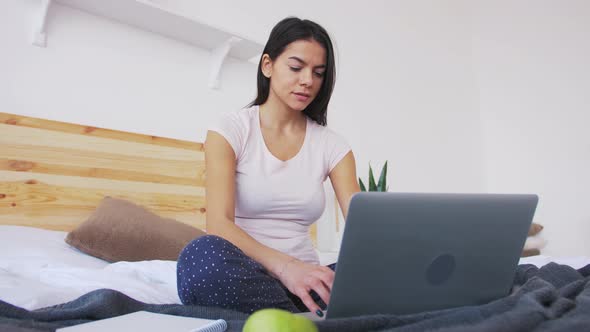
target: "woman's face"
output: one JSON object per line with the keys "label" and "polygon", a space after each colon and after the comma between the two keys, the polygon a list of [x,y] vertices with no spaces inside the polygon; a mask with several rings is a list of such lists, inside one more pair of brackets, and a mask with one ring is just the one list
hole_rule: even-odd
{"label": "woman's face", "polygon": [[283,52],[273,61],[266,55],[264,56],[262,70],[264,75],[270,78],[270,85],[269,98],[276,98],[290,109],[300,111],[304,110],[316,97],[323,83],[326,64],[326,52],[322,45],[313,40],[300,40],[293,42],[287,46]]}

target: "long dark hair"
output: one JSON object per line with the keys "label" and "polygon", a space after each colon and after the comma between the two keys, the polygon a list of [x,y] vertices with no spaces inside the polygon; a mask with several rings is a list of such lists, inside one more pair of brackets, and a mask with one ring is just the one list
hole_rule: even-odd
{"label": "long dark hair", "polygon": [[[285,49],[291,43],[300,40],[314,40],[324,47],[326,54],[326,65],[323,82],[318,94],[303,112],[310,118],[319,124],[323,126],[327,125],[327,108],[334,88],[336,72],[333,46],[330,38],[326,30],[318,24],[309,20],[304,20],[294,17],[288,17],[277,23],[271,32],[268,40],[263,51],[263,55],[268,54],[271,60],[275,60]],[[257,80],[257,98],[248,106],[259,105],[265,103],[269,96],[270,84],[270,79],[263,75],[262,70],[262,56],[258,64]]]}

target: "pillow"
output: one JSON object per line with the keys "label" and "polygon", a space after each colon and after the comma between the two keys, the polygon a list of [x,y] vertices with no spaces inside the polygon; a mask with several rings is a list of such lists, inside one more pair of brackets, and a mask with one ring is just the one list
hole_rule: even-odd
{"label": "pillow", "polygon": [[540,250],[535,248],[533,249],[524,249],[521,255],[521,257],[527,257],[540,255]]}
{"label": "pillow", "polygon": [[532,223],[529,230],[528,234],[521,257],[527,257],[531,256],[540,255],[540,250],[545,246],[547,241],[543,238],[541,234],[538,234],[545,228],[541,225],[536,223]]}
{"label": "pillow", "polygon": [[532,223],[529,230],[528,235],[529,236],[534,236],[536,235],[543,230],[544,227],[541,225],[536,223]]}
{"label": "pillow", "polygon": [[144,208],[128,201],[109,197],[105,197],[91,216],[74,230],[67,234],[65,242],[81,251],[93,256],[112,262],[123,261],[164,260],[176,260],[180,252],[192,239],[207,234],[199,229],[172,219],[160,217]]}
{"label": "pillow", "polygon": [[539,235],[531,236],[527,237],[525,242],[524,249],[541,249],[545,247],[547,243],[547,242],[542,235],[538,234]]}

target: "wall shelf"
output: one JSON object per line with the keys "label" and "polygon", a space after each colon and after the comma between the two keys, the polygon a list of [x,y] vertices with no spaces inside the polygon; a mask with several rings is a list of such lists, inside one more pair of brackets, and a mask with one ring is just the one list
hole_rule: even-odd
{"label": "wall shelf", "polygon": [[241,60],[256,63],[263,49],[263,44],[207,23],[200,22],[183,14],[148,0],[41,0],[41,13],[42,18],[35,29],[34,40],[39,39],[42,33],[42,43],[32,43],[38,46],[45,47],[45,23],[47,8],[54,2],[145,30],[149,31],[211,51],[211,74],[209,80],[209,86],[216,89],[219,85],[219,76],[224,61],[227,56]]}

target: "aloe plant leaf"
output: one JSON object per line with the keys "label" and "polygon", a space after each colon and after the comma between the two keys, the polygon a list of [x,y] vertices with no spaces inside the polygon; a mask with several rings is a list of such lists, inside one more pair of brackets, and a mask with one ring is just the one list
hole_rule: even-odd
{"label": "aloe plant leaf", "polygon": [[387,191],[386,179],[387,175],[387,161],[386,161],[381,171],[377,187],[378,187],[378,191],[384,192]]}
{"label": "aloe plant leaf", "polygon": [[369,166],[369,191],[377,191],[377,185],[376,185],[373,173],[371,166]]}
{"label": "aloe plant leaf", "polygon": [[359,181],[359,183],[361,191],[365,192],[366,190],[366,188],[364,184],[360,178],[358,179]]}

